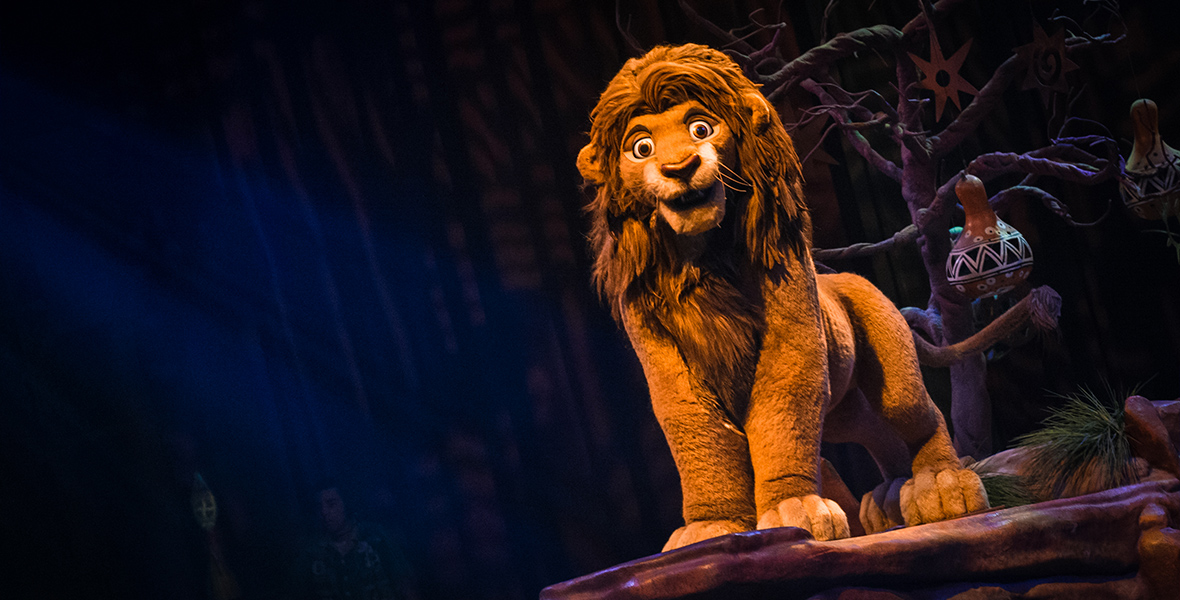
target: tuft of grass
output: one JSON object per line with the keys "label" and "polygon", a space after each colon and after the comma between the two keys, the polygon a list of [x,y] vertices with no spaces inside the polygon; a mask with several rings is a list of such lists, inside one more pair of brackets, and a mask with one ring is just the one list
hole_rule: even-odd
{"label": "tuft of grass", "polygon": [[[1088,488],[1107,489],[1132,483],[1135,479],[1129,441],[1124,430],[1124,413],[1120,396],[1107,384],[1106,389],[1108,400],[1104,402],[1090,388],[1084,387],[1075,393],[1064,395],[1065,403],[1053,411],[1043,422],[1043,427],[1016,439],[1016,444],[1028,449],[1029,455],[1024,471],[1027,484],[1040,498],[1059,498],[1064,492],[1080,490],[1085,482]],[[1134,394],[1138,386],[1122,398]]]}
{"label": "tuft of grass", "polygon": [[1037,501],[1036,495],[1023,476],[1005,473],[978,473],[987,494],[989,504],[993,507],[1003,507],[1008,508],[1030,504]]}

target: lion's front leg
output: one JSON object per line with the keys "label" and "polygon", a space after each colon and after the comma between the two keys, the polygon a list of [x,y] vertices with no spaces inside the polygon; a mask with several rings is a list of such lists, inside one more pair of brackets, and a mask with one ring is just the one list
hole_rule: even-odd
{"label": "lion's front leg", "polygon": [[683,500],[683,512],[686,525],[673,532],[663,550],[670,550],[729,533],[747,531],[754,528],[753,485],[746,441],[733,429],[726,427],[722,415],[718,414],[706,399],[698,395],[666,395],[660,386],[652,386],[653,405],[679,471]]}
{"label": "lion's front leg", "polygon": [[662,549],[662,553],[709,539],[732,533],[737,533],[750,530],[744,522],[728,520],[711,520],[709,521],[695,521],[679,528],[674,531]]}
{"label": "lion's front leg", "polygon": [[758,529],[766,529],[778,527],[799,527],[810,531],[816,540],[829,540],[845,538],[851,536],[847,517],[842,508],[834,501],[815,494],[810,494],[800,497],[791,497],[761,514],[758,523]]}
{"label": "lion's front leg", "polygon": [[728,421],[716,400],[707,395],[686,365],[679,351],[670,339],[651,330],[631,307],[626,307],[623,321],[630,339],[644,370],[651,396],[653,410],[662,429],[678,469],[683,497],[683,512],[686,525],[676,530],[669,539],[663,550],[671,550],[721,535],[753,529],[756,523],[753,502],[753,479],[747,440],[734,424]]}
{"label": "lion's front leg", "polygon": [[810,271],[810,265],[796,263],[796,276],[768,289],[766,314],[767,326],[745,423],[755,477],[755,498],[759,529],[792,525],[806,529],[819,541],[849,537],[848,517],[836,503],[819,496],[819,454],[824,414],[830,398],[828,354],[814,278],[801,276]]}

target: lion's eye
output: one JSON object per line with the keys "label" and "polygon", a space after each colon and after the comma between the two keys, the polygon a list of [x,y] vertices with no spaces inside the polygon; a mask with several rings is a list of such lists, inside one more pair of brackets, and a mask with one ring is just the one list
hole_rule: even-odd
{"label": "lion's eye", "polygon": [[697,120],[689,123],[689,130],[692,137],[697,140],[702,140],[712,135],[714,131],[713,127],[709,122],[702,120]]}
{"label": "lion's eye", "polygon": [[634,142],[632,146],[632,152],[636,158],[646,158],[652,156],[654,153],[654,141],[649,137],[642,137]]}

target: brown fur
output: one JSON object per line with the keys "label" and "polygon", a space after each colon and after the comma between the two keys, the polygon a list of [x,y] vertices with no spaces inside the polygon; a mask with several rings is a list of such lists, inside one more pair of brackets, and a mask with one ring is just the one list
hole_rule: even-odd
{"label": "brown fur", "polygon": [[[810,257],[810,220],[802,198],[799,160],[781,122],[759,91],[726,55],[703,46],[660,47],[627,63],[609,84],[592,114],[591,142],[579,153],[579,170],[598,190],[591,207],[595,284],[626,329],[647,376],[654,408],[680,470],[686,525],[671,536],[669,549],[725,532],[790,524],[804,527],[825,538],[847,535],[847,522],[841,509],[818,498],[819,437],[860,441],[874,454],[887,479],[875,498],[865,497],[870,531],[897,522],[924,522],[962,513],[938,500],[958,492],[967,506],[978,509],[983,487],[946,476],[922,485],[888,493],[892,478],[908,478],[911,473],[960,472],[942,418],[923,388],[909,330],[894,306],[869,283],[853,275],[816,276]],[[686,191],[717,189],[667,170],[692,156],[704,157],[703,170],[717,166],[716,179],[726,183],[723,216],[716,228],[685,233],[665,217]],[[643,159],[624,146],[636,124],[646,126],[658,154]],[[698,110],[715,121],[715,136],[701,141],[680,131]]]}

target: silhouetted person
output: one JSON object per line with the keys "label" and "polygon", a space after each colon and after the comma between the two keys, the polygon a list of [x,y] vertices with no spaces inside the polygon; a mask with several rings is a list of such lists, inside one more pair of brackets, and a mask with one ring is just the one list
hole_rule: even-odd
{"label": "silhouetted person", "polygon": [[382,527],[373,523],[359,522],[355,519],[338,487],[333,485],[319,489],[317,495],[322,534],[304,550],[297,564],[291,594],[294,598],[312,600],[413,600],[417,597],[413,589],[409,565],[399,549]]}

